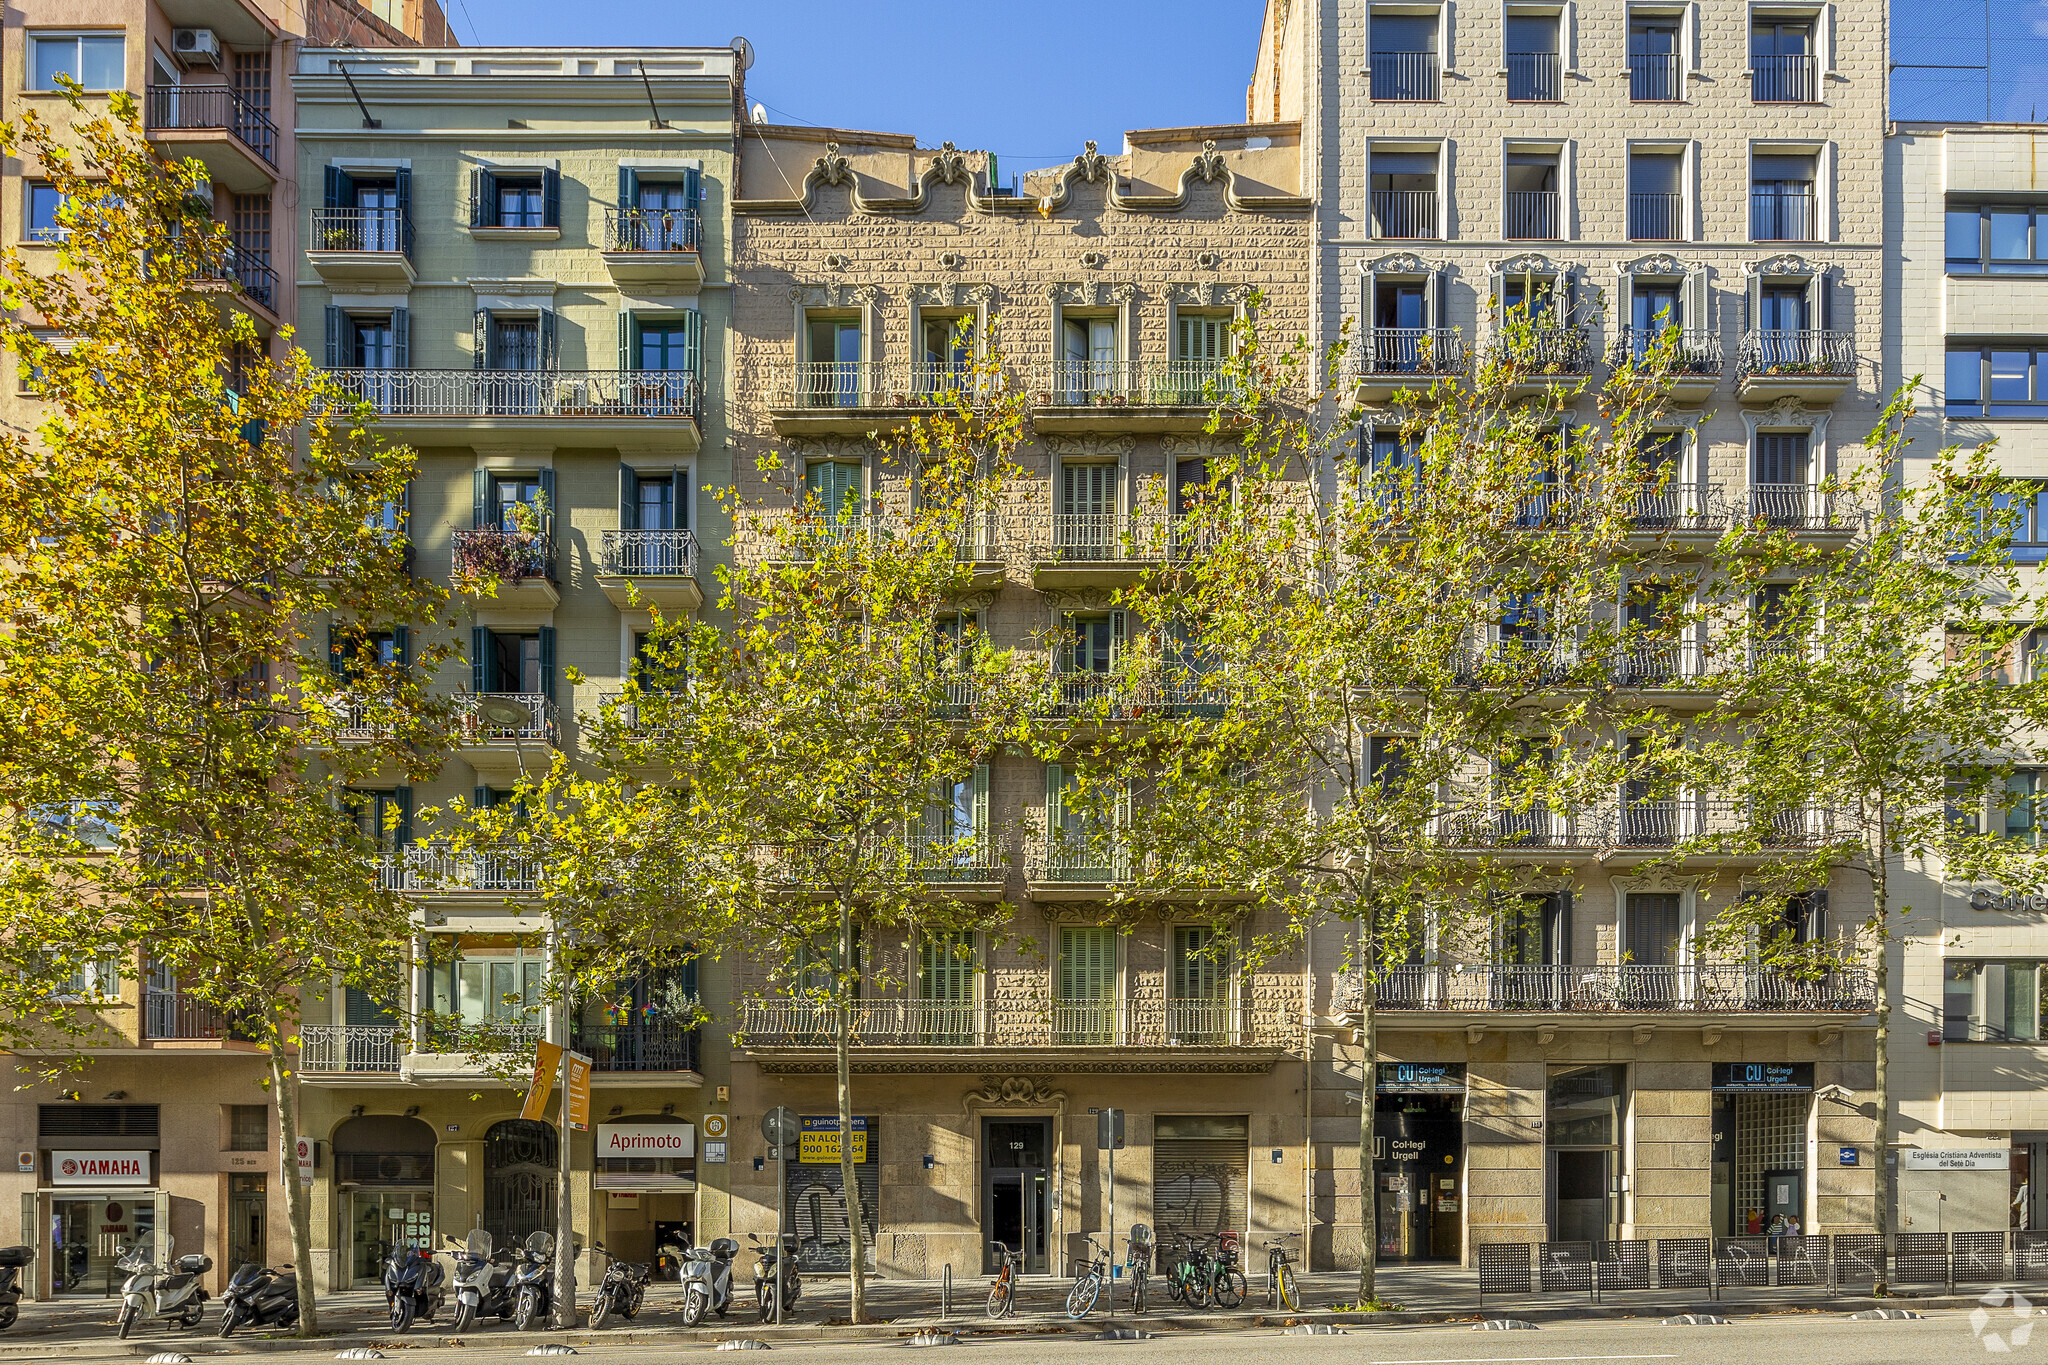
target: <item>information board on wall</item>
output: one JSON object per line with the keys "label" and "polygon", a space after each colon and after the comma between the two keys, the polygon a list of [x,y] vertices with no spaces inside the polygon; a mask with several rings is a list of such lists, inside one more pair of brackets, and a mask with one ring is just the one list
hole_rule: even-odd
{"label": "information board on wall", "polygon": [[[840,1122],[837,1116],[802,1116],[798,1159],[800,1164],[837,1164],[841,1161]],[[851,1159],[857,1164],[867,1161],[868,1119],[864,1116],[856,1116],[851,1119],[853,1130]]]}

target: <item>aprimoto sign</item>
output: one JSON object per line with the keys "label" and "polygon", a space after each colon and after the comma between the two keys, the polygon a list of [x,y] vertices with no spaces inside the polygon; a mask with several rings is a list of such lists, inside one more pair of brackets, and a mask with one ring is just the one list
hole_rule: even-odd
{"label": "aprimoto sign", "polygon": [[689,1158],[695,1156],[695,1128],[690,1123],[599,1123],[597,1127],[596,1156],[602,1159],[619,1159],[635,1157]]}

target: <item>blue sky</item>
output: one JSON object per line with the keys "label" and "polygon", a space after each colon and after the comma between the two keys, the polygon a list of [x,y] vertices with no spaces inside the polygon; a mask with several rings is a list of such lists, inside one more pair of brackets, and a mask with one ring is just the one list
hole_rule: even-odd
{"label": "blue sky", "polygon": [[[1125,128],[1239,121],[1254,58],[1265,0],[894,0],[851,6],[843,0],[703,0],[666,4],[632,0],[443,0],[460,39],[468,44],[716,44],[744,34],[760,54],[749,80],[749,98],[766,103],[774,120],[901,132],[995,152],[1019,169],[1068,159],[1091,137],[1113,150]],[[2048,0],[1894,0],[1894,61],[1922,66],[1982,67],[1989,49],[1992,118],[2048,120]],[[1979,119],[1986,115],[1984,71],[1900,68],[1894,78],[1893,117]]]}

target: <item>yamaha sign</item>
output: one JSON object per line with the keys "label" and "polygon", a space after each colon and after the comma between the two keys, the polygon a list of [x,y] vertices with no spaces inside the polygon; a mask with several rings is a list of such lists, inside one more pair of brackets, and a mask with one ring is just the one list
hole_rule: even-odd
{"label": "yamaha sign", "polygon": [[59,1150],[50,1153],[51,1183],[56,1186],[148,1186],[151,1153],[145,1150],[127,1151],[79,1151]]}

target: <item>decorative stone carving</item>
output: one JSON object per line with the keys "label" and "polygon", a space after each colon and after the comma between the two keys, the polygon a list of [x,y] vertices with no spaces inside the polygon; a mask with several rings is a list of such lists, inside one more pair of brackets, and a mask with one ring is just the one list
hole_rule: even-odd
{"label": "decorative stone carving", "polygon": [[981,1087],[966,1094],[963,1099],[972,1107],[1035,1107],[1064,1106],[1066,1092],[1052,1089],[1040,1078],[1025,1076],[985,1076]]}
{"label": "decorative stone carving", "polygon": [[1673,254],[1668,252],[1649,254],[1631,261],[1617,262],[1616,269],[1618,274],[1634,276],[1674,276],[1688,273],[1688,266]]}
{"label": "decorative stone carving", "polygon": [[1212,183],[1224,177],[1227,173],[1223,156],[1217,151],[1215,141],[1209,140],[1204,143],[1203,150],[1194,157],[1191,166],[1192,173],[1202,181]]}
{"label": "decorative stone carving", "polygon": [[1097,141],[1089,140],[1084,143],[1084,152],[1075,157],[1073,163],[1074,174],[1083,182],[1094,183],[1106,180],[1109,174],[1109,159],[1099,153]]}
{"label": "decorative stone carving", "polygon": [[941,182],[949,185],[967,180],[969,174],[965,155],[957,149],[953,142],[947,140],[929,162],[928,172]]}
{"label": "decorative stone carving", "polygon": [[910,291],[911,302],[920,307],[950,307],[957,306],[960,287],[953,282],[936,282],[912,285]]}
{"label": "decorative stone carving", "polygon": [[941,266],[950,269],[958,269],[964,262],[964,256],[957,252],[947,252],[941,254],[939,258]]}
{"label": "decorative stone carving", "polygon": [[846,255],[838,253],[827,254],[823,262],[828,268],[837,269],[846,269],[850,264],[850,258]]}
{"label": "decorative stone carving", "polygon": [[1099,269],[1106,265],[1108,258],[1106,253],[1098,251],[1088,251],[1082,253],[1079,258],[1080,265],[1086,269]]}
{"label": "decorative stone carving", "polygon": [[855,182],[849,159],[840,153],[840,145],[834,142],[827,144],[826,155],[818,158],[814,164],[812,175],[819,183],[829,186],[850,185]]}
{"label": "decorative stone carving", "polygon": [[1218,286],[1214,282],[1201,281],[1197,282],[1178,282],[1167,285],[1167,295],[1170,301],[1179,306],[1208,307],[1215,303]]}
{"label": "decorative stone carving", "polygon": [[995,300],[997,291],[992,284],[982,283],[967,288],[964,292],[965,299],[970,303],[981,308],[988,308]]}
{"label": "decorative stone carving", "polygon": [[1205,268],[1215,268],[1220,262],[1220,254],[1212,251],[1200,253],[1197,258],[1197,264]]}
{"label": "decorative stone carving", "polygon": [[1056,457],[1065,459],[1080,458],[1092,458],[1096,459],[1128,457],[1135,447],[1135,437],[1128,435],[1114,436],[1052,436],[1044,439],[1045,447]]}
{"label": "decorative stone carving", "polygon": [[1763,260],[1745,264],[1745,273],[1757,276],[1814,276],[1823,272],[1823,268],[1795,253],[1782,253]]}
{"label": "decorative stone carving", "polygon": [[1542,253],[1531,252],[1497,261],[1493,268],[1495,272],[1504,275],[1561,275],[1568,272],[1568,267],[1561,266]]}
{"label": "decorative stone carving", "polygon": [[1167,435],[1161,438],[1161,449],[1168,459],[1207,458],[1225,455],[1238,448],[1237,443],[1226,438],[1202,436]]}
{"label": "decorative stone carving", "polygon": [[1127,306],[1133,302],[1137,295],[1137,289],[1135,285],[1128,283],[1121,283],[1110,288],[1108,292],[1109,299],[1120,306]]}
{"label": "decorative stone carving", "polygon": [[881,297],[880,287],[872,284],[850,285],[843,282],[834,281],[820,284],[797,284],[790,288],[790,300],[802,307],[819,308],[870,307]]}
{"label": "decorative stone carving", "polygon": [[1382,275],[1423,275],[1431,273],[1433,267],[1415,252],[1396,252],[1367,263],[1365,269],[1370,273]]}

